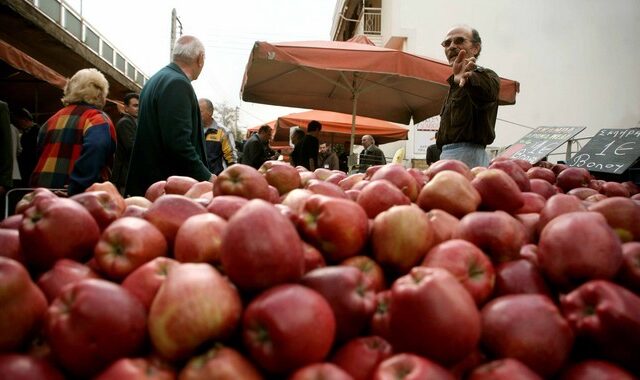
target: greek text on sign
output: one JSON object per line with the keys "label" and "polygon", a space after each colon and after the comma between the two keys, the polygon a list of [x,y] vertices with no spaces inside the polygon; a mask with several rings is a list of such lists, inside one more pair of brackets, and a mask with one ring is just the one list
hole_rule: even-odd
{"label": "greek text on sign", "polygon": [[551,153],[560,146],[586,128],[584,127],[539,127],[527,134],[502,153],[501,156],[522,159],[534,164]]}
{"label": "greek text on sign", "polygon": [[621,174],[640,157],[640,128],[632,128],[630,129],[602,129],[578,152],[569,160],[568,165],[576,167],[583,167],[590,171]]}

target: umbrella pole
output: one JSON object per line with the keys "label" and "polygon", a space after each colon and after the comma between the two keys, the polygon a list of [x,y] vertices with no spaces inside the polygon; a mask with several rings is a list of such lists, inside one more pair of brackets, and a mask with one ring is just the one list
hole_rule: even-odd
{"label": "umbrella pole", "polygon": [[349,155],[352,155],[354,150],[356,119],[357,102],[358,98],[358,92],[354,92],[353,94],[352,111],[352,124],[351,128],[350,145],[350,150]]}

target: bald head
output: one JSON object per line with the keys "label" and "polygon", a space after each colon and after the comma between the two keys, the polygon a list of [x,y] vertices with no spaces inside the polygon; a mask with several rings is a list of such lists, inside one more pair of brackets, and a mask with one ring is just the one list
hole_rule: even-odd
{"label": "bald head", "polygon": [[362,135],[361,143],[365,148],[365,149],[369,147],[370,146],[375,144],[375,142],[374,138],[370,135],[364,135],[363,137]]}
{"label": "bald head", "polygon": [[205,55],[205,48],[201,41],[196,37],[188,35],[184,35],[177,40],[173,48],[172,55],[172,61],[182,68],[192,81],[193,80],[197,79],[201,72],[204,65]]}

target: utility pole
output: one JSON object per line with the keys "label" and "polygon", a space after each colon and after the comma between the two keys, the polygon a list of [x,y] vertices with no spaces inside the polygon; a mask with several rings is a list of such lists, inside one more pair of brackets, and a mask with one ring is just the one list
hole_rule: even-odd
{"label": "utility pole", "polygon": [[173,56],[173,48],[175,44],[177,36],[176,35],[176,27],[180,27],[179,35],[182,36],[182,25],[178,17],[177,18],[177,13],[175,8],[172,9],[171,20],[170,45],[170,62]]}

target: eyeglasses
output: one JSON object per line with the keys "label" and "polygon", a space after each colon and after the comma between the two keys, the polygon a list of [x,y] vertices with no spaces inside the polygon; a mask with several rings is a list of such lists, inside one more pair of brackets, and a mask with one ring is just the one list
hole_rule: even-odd
{"label": "eyeglasses", "polygon": [[452,43],[456,45],[460,45],[464,43],[465,41],[469,40],[468,38],[460,36],[456,37],[455,36],[452,40],[451,38],[445,40],[441,42],[441,46],[443,46],[445,48],[449,47]]}

